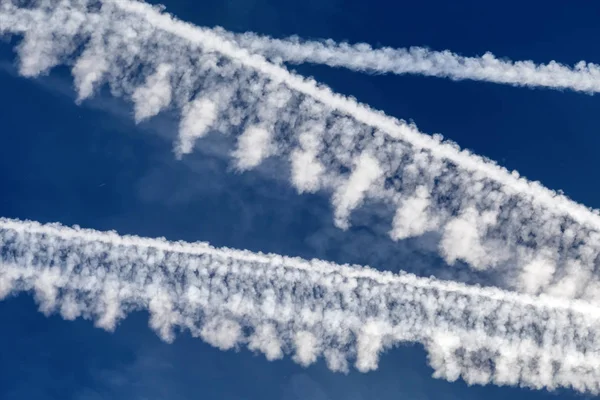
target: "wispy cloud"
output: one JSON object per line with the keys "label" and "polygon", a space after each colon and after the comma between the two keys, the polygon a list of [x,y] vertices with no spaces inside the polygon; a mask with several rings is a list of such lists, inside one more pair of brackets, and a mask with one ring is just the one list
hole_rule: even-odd
{"label": "wispy cloud", "polygon": [[244,345],[274,360],[288,354],[299,364],[308,365],[323,356],[331,370],[346,371],[351,361],[361,372],[377,368],[380,353],[391,346],[407,342],[424,343],[436,377],[454,380],[463,377],[468,383],[514,385],[538,388],[572,387],[577,390],[597,393],[600,368],[597,352],[600,308],[581,301],[566,301],[546,296],[535,297],[498,290],[416,277],[408,274],[396,275],[362,267],[213,247],[205,243],[169,242],[163,239],[152,239],[25,221],[0,219],[0,297],[23,291],[32,291],[44,313],[58,312],[66,319],[81,317],[93,319],[97,326],[110,330],[131,311],[145,308],[150,314],[150,325],[164,340],[172,341],[177,330],[184,329],[223,351]]}
{"label": "wispy cloud", "polygon": [[221,29],[217,29],[223,36],[235,41],[252,52],[260,54],[275,62],[284,62],[293,64],[312,63],[344,68],[362,72],[382,74],[411,74],[447,78],[454,80],[474,80],[519,86],[578,91],[592,94],[600,91],[600,65],[582,61],[570,67],[555,61],[544,64],[537,64],[532,61],[514,61],[497,57],[488,52],[481,56],[470,57],[459,55],[448,50],[436,51],[421,47],[401,48],[397,49],[388,47],[374,48],[365,43],[350,44],[345,42],[339,43],[332,40],[311,41],[296,37],[276,39],[251,33],[233,34]]}

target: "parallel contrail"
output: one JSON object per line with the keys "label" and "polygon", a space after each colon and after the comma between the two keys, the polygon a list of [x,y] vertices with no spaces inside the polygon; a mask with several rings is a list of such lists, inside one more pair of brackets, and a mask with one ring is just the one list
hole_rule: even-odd
{"label": "parallel contrail", "polygon": [[550,389],[565,387],[584,392],[600,393],[600,308],[581,301],[565,301],[546,296],[537,297],[418,277],[408,274],[397,275],[368,268],[215,247],[203,243],[172,242],[51,224],[0,218],[0,298],[25,291],[33,293],[43,313],[59,312],[66,320],[81,317],[93,319],[97,326],[110,330],[131,311],[143,309],[150,313],[150,325],[164,340],[172,341],[177,330],[184,330],[223,350],[241,346],[263,353],[270,361],[290,354],[299,364],[308,365],[323,356],[331,370],[346,371],[351,360],[359,371],[376,370],[380,353],[389,347],[408,342],[422,343],[427,349],[434,376],[451,380],[462,378],[470,384],[498,384]]}
{"label": "parallel contrail", "polygon": [[465,57],[449,51],[435,51],[422,47],[400,48],[373,48],[366,43],[351,44],[343,42],[339,43],[332,40],[310,41],[297,37],[292,37],[285,39],[276,39],[251,33],[234,34],[219,29],[223,36],[235,41],[253,53],[261,54],[272,61],[296,64],[309,63],[320,64],[371,73],[413,74],[446,78],[454,80],[473,80],[521,86],[568,90],[592,93],[600,92],[600,65],[582,61],[571,67],[554,61],[544,64],[537,64],[532,61],[515,61],[499,59],[490,52],[478,57]]}
{"label": "parallel contrail", "polygon": [[53,67],[63,63],[71,66],[80,102],[90,97],[98,87],[107,83],[113,94],[130,99],[134,105],[134,119],[144,121],[169,108],[181,113],[180,132],[174,151],[181,157],[192,151],[198,139],[213,131],[231,135],[237,143],[231,154],[236,168],[243,170],[255,168],[267,157],[276,156],[289,162],[292,184],[301,192],[323,190],[332,194],[335,223],[342,228],[348,227],[354,209],[371,200],[382,202],[395,211],[390,236],[398,240],[436,230],[441,234],[439,250],[448,262],[464,261],[475,269],[495,268],[505,280],[505,287],[532,293],[544,293],[571,298],[598,299],[600,283],[595,275],[600,253],[600,217],[598,213],[501,167],[440,138],[423,134],[416,127],[373,110],[351,98],[333,93],[329,88],[295,74],[241,47],[218,32],[184,23],[144,3],[121,0],[50,0],[21,8],[6,0],[0,0],[0,33],[23,35],[18,48],[21,75],[33,77],[46,73]]}

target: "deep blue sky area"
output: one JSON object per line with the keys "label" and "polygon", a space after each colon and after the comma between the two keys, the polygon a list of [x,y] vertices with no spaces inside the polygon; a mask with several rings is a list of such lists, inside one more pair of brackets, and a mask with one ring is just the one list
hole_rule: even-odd
{"label": "deep blue sky area", "polygon": [[[389,216],[357,212],[354,227],[345,233],[334,228],[328,199],[320,195],[298,195],[281,176],[271,175],[280,168],[277,160],[269,160],[258,172],[234,173],[224,152],[230,145],[224,137],[211,136],[200,143],[195,153],[179,162],[173,157],[172,145],[177,123],[168,112],[139,125],[133,124],[131,106],[103,92],[80,106],[75,104],[69,71],[58,67],[48,76],[31,80],[16,76],[11,45],[2,41],[0,51],[0,216],[66,224],[147,236],[208,241],[214,245],[372,265],[380,269],[407,270],[427,275],[437,263],[415,249],[414,243],[393,243],[388,240]],[[482,387],[433,379],[421,346],[405,346],[383,354],[378,371],[362,374],[352,370],[348,375],[331,373],[322,362],[305,369],[287,359],[271,362],[246,350],[222,352],[182,333],[171,345],[163,342],[148,328],[146,313],[131,315],[112,334],[96,328],[90,320],[65,321],[57,316],[44,317],[28,294],[0,301],[0,400],[161,400],[215,399],[232,400],[363,400],[574,399],[583,397],[570,391],[548,392],[490,386]],[[182,19],[199,25],[218,26],[237,32],[252,31],[277,37],[295,34],[307,38],[328,38],[396,47],[417,45],[475,56],[491,50],[496,56],[545,62],[555,60],[570,64],[583,60],[599,63],[600,3],[585,1],[457,1],[307,0],[300,2],[265,0],[167,0],[167,10]],[[600,166],[600,97],[583,94],[411,76],[372,76],[323,67],[303,66],[295,69],[394,117],[413,120],[423,132],[438,133],[554,189],[560,189],[577,201],[595,208],[600,207],[600,190],[595,180]]]}

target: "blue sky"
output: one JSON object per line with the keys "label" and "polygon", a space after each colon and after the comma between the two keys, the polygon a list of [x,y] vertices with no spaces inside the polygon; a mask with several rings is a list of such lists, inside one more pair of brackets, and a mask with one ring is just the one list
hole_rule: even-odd
{"label": "blue sky", "polygon": [[[349,232],[335,228],[328,199],[320,195],[300,195],[284,180],[272,175],[278,161],[269,161],[258,171],[235,173],[223,151],[230,144],[219,136],[205,139],[194,154],[178,162],[171,151],[177,122],[167,113],[135,126],[130,105],[104,92],[78,107],[68,70],[58,67],[48,76],[31,80],[16,76],[11,42],[0,45],[0,105],[2,121],[0,140],[0,216],[66,224],[154,237],[208,241],[215,245],[369,265],[382,269],[420,271],[421,264],[431,268],[432,259],[393,242],[386,236],[389,222],[375,214],[358,212]],[[65,321],[56,316],[44,317],[27,294],[1,301],[0,399],[21,399],[265,399],[499,399],[511,396],[521,399],[578,398],[582,396],[565,390],[556,393],[490,386],[475,387],[433,379],[421,346],[400,347],[384,354],[377,371],[364,374],[353,371],[346,375],[329,372],[322,361],[306,369],[287,359],[271,362],[246,350],[222,352],[182,333],[173,344],[165,344],[147,326],[147,315],[140,313],[127,318],[113,334],[94,328],[92,321]],[[173,0],[162,3],[179,18],[201,25],[220,26],[236,32],[252,31],[278,37],[294,34],[307,38],[329,38],[398,47],[417,45],[475,55],[489,50],[499,56],[545,62],[553,59],[571,64],[581,60],[600,63],[600,53],[594,40],[600,33],[596,20],[600,6],[585,2],[575,5],[556,2],[487,4],[468,0],[457,4],[439,1],[407,2],[312,0],[300,3],[242,0],[196,2]],[[600,207],[600,193],[593,181],[598,167],[598,97],[584,94],[410,76],[372,76],[318,66],[303,66],[296,69],[395,117],[414,120],[423,132],[437,132],[550,188],[563,190],[575,200],[596,208]]]}

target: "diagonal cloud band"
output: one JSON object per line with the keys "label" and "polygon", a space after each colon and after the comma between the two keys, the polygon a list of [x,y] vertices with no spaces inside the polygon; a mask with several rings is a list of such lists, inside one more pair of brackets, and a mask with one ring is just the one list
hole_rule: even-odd
{"label": "diagonal cloud band", "polygon": [[518,385],[540,389],[566,387],[584,392],[599,393],[600,364],[599,349],[600,308],[578,300],[566,301],[546,296],[538,297],[418,277],[408,274],[397,275],[368,268],[215,247],[202,243],[173,242],[65,226],[1,218],[0,223],[0,298],[25,291],[33,293],[43,313],[59,312],[66,320],[81,317],[93,319],[97,326],[110,330],[132,310],[147,310],[150,315],[150,325],[164,340],[172,341],[177,330],[184,330],[223,350],[244,346],[273,360],[289,354],[300,364],[308,366],[322,356],[333,371],[347,371],[349,361],[362,372],[376,369],[381,351],[399,344],[417,342],[425,346],[436,377],[451,380],[462,378],[470,384]]}
{"label": "diagonal cloud band", "polygon": [[471,80],[528,87],[578,91],[593,94],[600,91],[600,65],[581,61],[573,66],[568,66],[555,61],[544,64],[537,64],[532,61],[515,61],[498,58],[489,52],[477,57],[466,57],[447,50],[441,51],[434,51],[423,47],[395,48],[386,47],[374,48],[364,43],[338,43],[332,40],[311,41],[296,37],[276,39],[251,33],[234,34],[220,29],[221,34],[254,53],[261,54],[273,61],[295,64],[313,63],[377,74],[412,74],[460,80]]}

